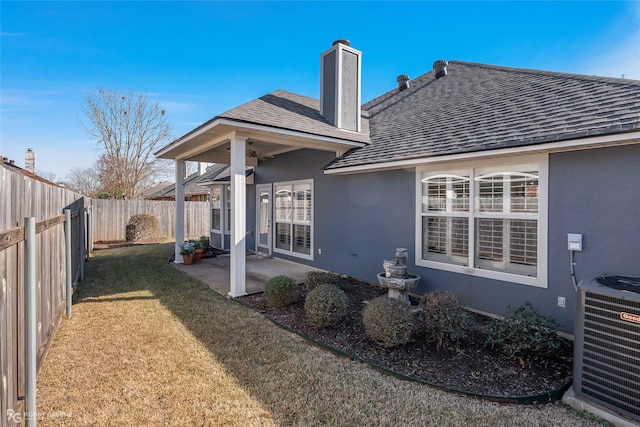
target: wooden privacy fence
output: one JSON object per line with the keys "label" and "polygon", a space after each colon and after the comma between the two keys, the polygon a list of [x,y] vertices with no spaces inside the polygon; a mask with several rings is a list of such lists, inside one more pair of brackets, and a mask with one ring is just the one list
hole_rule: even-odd
{"label": "wooden privacy fence", "polygon": [[[155,239],[173,239],[175,235],[175,201],[119,200],[92,200],[76,193],[40,180],[35,176],[15,167],[0,163],[0,411],[0,427],[19,425],[24,418],[24,411],[35,409],[35,387],[34,372],[39,370],[64,312],[65,301],[70,314],[71,287],[84,277],[84,263],[94,241],[125,241],[127,223],[133,214],[149,214],[158,218],[159,224]],[[210,210],[208,202],[185,202],[185,237],[191,239],[210,235]],[[25,296],[36,295],[27,305],[37,315],[25,318]],[[29,224],[28,231],[32,238],[25,240],[25,220]],[[25,329],[36,334],[26,337]],[[29,292],[25,292],[25,283],[30,283]]]}
{"label": "wooden privacy fence", "polygon": [[[25,282],[25,239],[24,223],[26,217],[33,217],[36,224],[35,233],[36,333],[35,348],[37,352],[36,365],[39,369],[61,318],[67,298],[67,271],[71,272],[74,281],[81,279],[86,252],[86,227],[85,198],[79,194],[41,182],[5,166],[0,166],[0,192],[2,199],[0,206],[0,280],[1,284],[0,303],[0,427],[17,425],[22,418],[21,413],[24,409],[25,383]],[[70,266],[66,256],[65,221],[64,209],[71,210],[69,229],[71,236]]]}
{"label": "wooden privacy fence", "polygon": [[[92,242],[105,241],[103,242],[124,241],[126,237],[126,226],[130,218],[136,214],[147,214],[155,216],[158,220],[158,228],[153,239],[173,239],[175,235],[175,201],[135,200],[92,199],[90,211],[91,221]],[[208,202],[200,201],[186,201],[185,206],[185,239],[196,239],[210,234],[210,208]]]}

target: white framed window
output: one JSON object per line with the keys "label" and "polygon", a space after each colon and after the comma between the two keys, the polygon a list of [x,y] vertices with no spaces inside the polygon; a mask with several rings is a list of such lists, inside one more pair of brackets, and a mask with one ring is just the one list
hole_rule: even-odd
{"label": "white framed window", "polygon": [[500,160],[500,162],[463,162],[444,168],[441,164],[417,169],[417,215],[416,264],[423,266],[546,288],[547,202],[548,156],[542,155]]}
{"label": "white framed window", "polygon": [[211,231],[220,234],[230,234],[231,212],[231,190],[230,185],[215,185],[211,187]]}
{"label": "white framed window", "polygon": [[306,259],[313,259],[313,217],[313,180],[308,180],[301,181],[274,183],[274,220],[275,226],[273,251]]}
{"label": "white framed window", "polygon": [[224,185],[224,198],[225,214],[224,218],[225,230],[225,234],[231,234],[231,205],[232,201],[231,190],[231,185]]}
{"label": "white framed window", "polygon": [[222,194],[222,186],[218,185],[211,187],[211,231],[221,233],[222,229],[222,218],[221,214]]}

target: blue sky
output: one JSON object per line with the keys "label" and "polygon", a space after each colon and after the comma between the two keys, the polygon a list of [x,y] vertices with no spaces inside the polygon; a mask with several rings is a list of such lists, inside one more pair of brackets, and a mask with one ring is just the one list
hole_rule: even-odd
{"label": "blue sky", "polygon": [[413,78],[429,71],[435,59],[458,60],[563,72],[640,79],[640,2],[550,2],[459,2],[294,2],[210,2],[126,2],[0,2],[0,90],[0,153],[24,167],[24,151],[31,147],[37,154],[37,172],[53,173],[62,179],[72,167],[89,167],[98,156],[97,146],[82,130],[82,104],[86,93],[102,88],[141,91],[165,108],[176,138],[221,112],[280,88],[317,98],[319,94],[319,56],[336,39],[350,39],[352,47],[363,51],[362,96],[364,102],[395,87],[397,74],[408,74]]}

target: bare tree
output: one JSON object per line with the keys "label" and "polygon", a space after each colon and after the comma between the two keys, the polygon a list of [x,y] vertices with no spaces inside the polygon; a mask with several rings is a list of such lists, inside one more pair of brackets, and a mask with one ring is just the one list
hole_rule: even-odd
{"label": "bare tree", "polygon": [[151,182],[159,171],[159,166],[153,154],[160,146],[171,140],[171,127],[165,116],[165,111],[159,107],[157,102],[152,102],[142,94],[130,91],[126,92],[115,90],[101,90],[96,93],[91,93],[86,96],[83,112],[89,121],[84,127],[88,134],[95,139],[102,151],[97,166],[102,189],[112,197],[132,199],[141,197],[144,184]]}
{"label": "bare tree", "polygon": [[65,185],[69,188],[85,195],[93,197],[101,188],[100,176],[96,164],[94,167],[84,168],[76,167],[72,169],[66,174]]}
{"label": "bare tree", "polygon": [[48,171],[36,171],[36,174],[42,178],[43,178],[51,182],[56,183],[58,182],[58,177],[56,173]]}

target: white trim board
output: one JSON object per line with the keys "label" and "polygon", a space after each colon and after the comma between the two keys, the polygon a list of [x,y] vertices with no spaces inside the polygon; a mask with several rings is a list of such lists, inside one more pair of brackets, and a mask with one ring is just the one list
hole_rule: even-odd
{"label": "white trim board", "polygon": [[[182,144],[218,127],[223,127],[228,126],[227,131],[217,136],[213,136],[209,142],[190,149],[178,155],[179,158],[186,158],[196,155],[227,141],[234,136],[234,133],[240,131],[255,131],[266,132],[291,138],[299,138],[302,140],[311,140],[329,144],[338,144],[352,148],[366,146],[367,142],[359,142],[336,137],[319,135],[295,130],[283,129],[266,125],[240,122],[232,119],[222,118],[216,118],[176,140],[153,154],[157,157],[162,157],[170,152],[179,148]],[[340,130],[347,135],[352,134],[358,135],[360,133],[346,130]],[[300,143],[301,147],[312,148],[307,144]],[[330,151],[334,151],[336,147],[325,148]],[[249,134],[241,136],[250,138]],[[315,148],[322,149],[322,146]]]}

